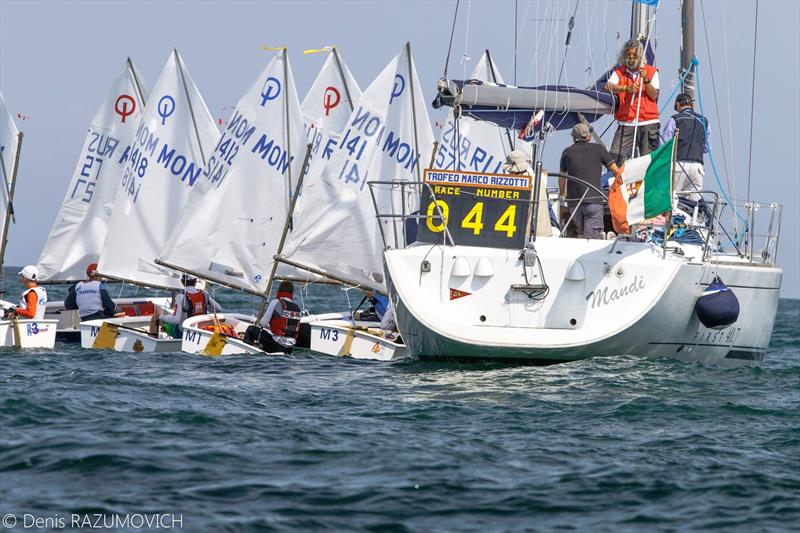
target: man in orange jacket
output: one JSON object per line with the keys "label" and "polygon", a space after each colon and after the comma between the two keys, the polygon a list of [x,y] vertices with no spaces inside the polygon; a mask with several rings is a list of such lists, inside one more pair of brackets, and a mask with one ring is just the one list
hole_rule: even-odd
{"label": "man in orange jacket", "polygon": [[618,64],[608,79],[607,87],[610,92],[618,96],[618,103],[615,115],[618,125],[610,151],[619,166],[627,159],[648,154],[660,145],[660,122],[657,102],[659,91],[659,78],[657,68],[647,64],[643,46],[638,39],[632,39],[624,45],[618,58]]}

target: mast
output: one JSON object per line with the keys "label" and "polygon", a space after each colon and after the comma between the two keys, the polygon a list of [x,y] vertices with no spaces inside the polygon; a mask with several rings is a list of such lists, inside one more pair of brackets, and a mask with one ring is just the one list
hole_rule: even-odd
{"label": "mast", "polygon": [[5,217],[3,232],[0,242],[0,282],[4,277],[3,270],[5,250],[6,250],[7,238],[10,222],[13,216],[13,199],[15,187],[23,137],[23,132],[17,133],[17,148],[14,157],[14,161],[10,183],[9,185],[4,175],[3,180],[7,186],[8,204]]}
{"label": "mast", "polygon": [[651,26],[652,8],[649,6],[633,0],[632,2],[631,23],[631,39],[638,38],[645,38],[650,34]]}
{"label": "mast", "polygon": [[[283,92],[284,96],[286,128],[286,139],[287,153],[292,154],[290,140],[291,134],[289,125],[290,123],[289,95],[288,94],[288,59],[287,48],[283,47],[282,51],[283,73],[284,84],[286,85]],[[287,170],[288,174],[288,190],[291,195],[292,189],[292,176],[291,165],[289,165]],[[287,219],[290,226],[291,226],[291,218]],[[299,187],[297,192],[299,195]]]}
{"label": "mast", "polygon": [[682,36],[680,60],[681,70],[681,75],[691,69],[691,71],[687,74],[683,83],[683,92],[688,93],[693,99],[695,95],[695,73],[692,64],[692,60],[695,56],[694,37],[694,0],[682,0],[681,16],[682,24]]}
{"label": "mast", "polygon": [[311,153],[312,148],[312,144],[308,143],[299,178],[298,179],[296,191],[291,197],[291,201],[276,254],[273,258],[272,267],[264,293],[261,295],[263,300],[256,318],[253,324],[258,324],[263,316],[268,305],[273,281],[274,281],[278,265],[276,258],[282,254],[287,235],[290,229],[292,216],[299,196]]}
{"label": "mast", "polygon": [[187,100],[193,125],[202,159],[203,167],[205,167],[207,162],[204,152],[196,120],[191,98],[186,81],[181,58],[176,48],[173,51],[181,78],[182,83]]}
{"label": "mast", "polygon": [[341,79],[343,84],[348,101],[351,113],[354,109],[354,105],[352,100],[350,91],[347,80],[344,74],[343,68],[341,62],[336,46],[334,45],[331,50],[339,73]]}

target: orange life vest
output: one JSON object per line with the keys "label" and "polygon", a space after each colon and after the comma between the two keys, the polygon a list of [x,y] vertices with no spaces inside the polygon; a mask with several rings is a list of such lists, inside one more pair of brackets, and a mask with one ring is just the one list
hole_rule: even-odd
{"label": "orange life vest", "polygon": [[301,309],[291,298],[291,294],[287,292],[280,292],[276,295],[280,301],[282,309],[271,317],[269,323],[270,331],[275,335],[285,337],[297,338],[299,334],[300,330]]}
{"label": "orange life vest", "polygon": [[[656,100],[649,97],[646,92],[646,88],[642,86],[640,91],[635,93],[618,92],[619,103],[614,117],[620,122],[632,123],[637,121],[637,107],[638,109],[638,122],[659,119],[658,106]],[[614,71],[619,78],[619,84],[623,86],[631,85],[639,79],[639,75],[635,77],[626,66],[617,66]],[[644,68],[648,79],[652,80],[658,69],[650,65],[645,65]],[[639,92],[641,92],[641,104],[639,104]]]}
{"label": "orange life vest", "polygon": [[189,304],[188,317],[202,315],[207,313],[205,292],[198,290],[195,292],[191,292],[186,291],[184,294]]}

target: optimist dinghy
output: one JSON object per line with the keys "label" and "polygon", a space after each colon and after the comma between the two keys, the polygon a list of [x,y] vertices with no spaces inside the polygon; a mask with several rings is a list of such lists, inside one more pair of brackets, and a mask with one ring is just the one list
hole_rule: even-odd
{"label": "optimist dinghy", "polygon": [[[366,185],[367,176],[391,175],[404,182],[420,180],[420,165],[430,160],[434,139],[409,44],[405,44],[361,96],[356,99],[348,116],[342,118],[339,132],[327,146],[331,146],[330,159],[317,173],[310,173],[297,206],[298,215],[284,250],[276,256],[276,260],[293,267],[311,272],[345,286],[386,293],[381,254],[379,224],[374,217],[373,203]],[[394,356],[402,345],[397,345],[360,327],[350,327],[350,320],[329,324],[312,323],[311,350],[334,356],[347,354],[354,357],[384,360]],[[397,188],[375,199],[380,206],[405,205],[407,198]],[[388,234],[397,236],[400,223],[384,221]],[[324,135],[329,137],[337,129],[332,127]]]}
{"label": "optimist dinghy", "polygon": [[[252,326],[256,320],[256,316],[236,313],[219,313],[191,317],[184,321],[181,327],[183,334],[182,351],[193,354],[212,355],[257,354],[266,355],[285,355],[283,352],[272,354],[242,340],[248,327]],[[314,323],[325,323],[342,319],[343,315],[339,313],[318,314],[301,318],[301,331],[296,348],[309,348],[309,335],[313,335],[310,325]]]}
{"label": "optimist dinghy", "polygon": [[380,323],[343,320],[325,320],[310,322],[310,350],[333,356],[382,361],[391,361],[405,358],[408,353],[397,332],[390,332],[380,329]]}
{"label": "optimist dinghy", "polygon": [[[189,199],[193,185],[200,175],[219,132],[180,55],[175,49],[170,55],[152,91],[152,99],[158,104],[148,106],[138,124],[132,143],[123,150],[122,186],[118,188],[106,237],[100,256],[98,272],[102,276],[152,288],[178,290],[182,288],[178,274],[153,264],[172,230],[179,223],[179,213]],[[147,332],[150,316],[138,316],[81,323],[81,342],[83,347],[138,351],[180,351],[181,339],[160,334],[152,336]]]}
{"label": "optimist dinghy", "polygon": [[[0,231],[0,278],[2,278],[2,270],[9,226],[12,220],[13,209],[12,205],[23,135],[18,129],[0,92],[0,146],[5,147],[0,152],[0,183],[0,223],[2,227]],[[0,347],[29,348],[54,348],[57,321],[51,320],[23,319],[15,317],[10,319],[0,319]],[[3,312],[7,309],[15,307],[11,302],[0,301]]]}
{"label": "optimist dinghy", "polygon": [[102,349],[125,352],[179,352],[181,348],[181,339],[176,339],[163,332],[151,336],[149,332],[150,317],[144,316],[142,317],[125,317],[93,320],[80,323],[81,341],[82,348],[89,349]]}

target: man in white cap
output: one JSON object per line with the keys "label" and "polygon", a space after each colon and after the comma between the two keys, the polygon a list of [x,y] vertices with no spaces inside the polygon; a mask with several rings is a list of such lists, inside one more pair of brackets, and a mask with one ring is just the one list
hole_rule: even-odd
{"label": "man in white cap", "polygon": [[[602,144],[591,142],[591,130],[586,123],[577,123],[571,133],[574,143],[563,151],[560,164],[560,172],[585,181],[600,190],[602,189],[601,178],[603,165],[619,177],[620,171],[611,155]],[[570,209],[575,211],[573,218],[576,228],[578,238],[600,239],[604,236],[603,206],[605,201],[598,192],[575,180],[569,180],[565,177],[559,177],[560,194],[567,197]]]}
{"label": "man in white cap", "polygon": [[22,294],[19,305],[11,312],[22,318],[40,320],[44,319],[47,301],[46,290],[38,285],[38,269],[32,265],[28,265],[21,270],[18,274],[21,282],[25,288]]}
{"label": "man in white cap", "polygon": [[[547,174],[543,169],[542,172],[539,193],[536,234],[538,236],[549,236],[553,235],[553,231],[551,227],[549,211],[549,203],[546,189],[547,183]],[[505,163],[503,167],[506,172],[513,175],[527,175],[535,178],[533,170],[528,159],[522,150],[515,149],[508,154]],[[531,184],[532,190],[535,183],[535,179],[532,179]]]}

